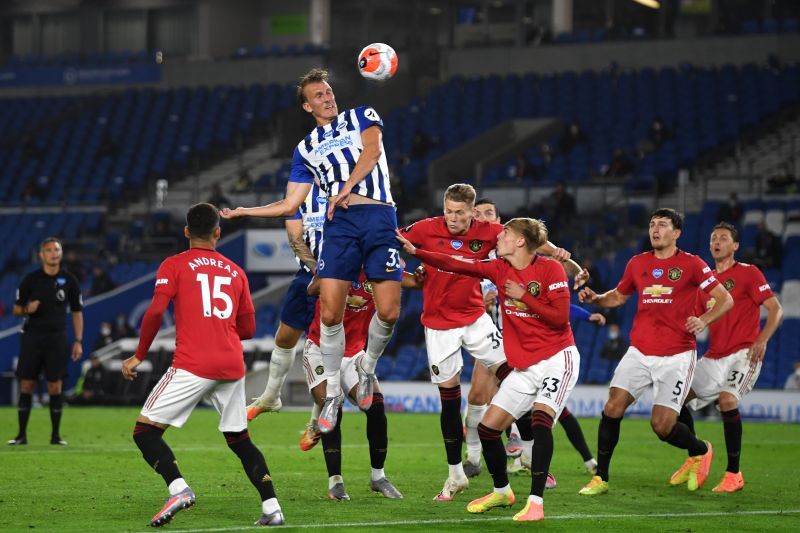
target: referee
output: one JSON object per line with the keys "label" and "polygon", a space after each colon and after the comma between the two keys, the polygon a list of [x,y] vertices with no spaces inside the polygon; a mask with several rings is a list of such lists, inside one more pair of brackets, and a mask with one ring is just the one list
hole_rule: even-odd
{"label": "referee", "polygon": [[[18,408],[19,431],[16,437],[8,442],[9,445],[27,445],[26,431],[32,403],[32,397],[40,372],[44,369],[50,400],[50,411],[52,426],[51,445],[67,445],[66,441],[61,439],[59,430],[63,403],[62,386],[70,351],[73,361],[78,361],[82,355],[83,316],[82,311],[82,300],[79,283],[73,275],[61,268],[62,252],[61,242],[56,237],[48,237],[41,243],[39,255],[43,266],[24,277],[19,287],[13,311],[14,315],[25,317],[21,333],[20,355],[16,371],[20,384]],[[75,339],[70,348],[66,332],[66,317],[68,304],[71,312]]]}

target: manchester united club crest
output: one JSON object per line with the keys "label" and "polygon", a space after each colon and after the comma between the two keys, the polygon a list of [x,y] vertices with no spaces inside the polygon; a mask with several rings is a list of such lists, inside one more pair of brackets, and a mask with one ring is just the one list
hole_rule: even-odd
{"label": "manchester united club crest", "polygon": [[668,278],[673,281],[676,281],[680,279],[682,275],[682,270],[676,267],[674,268],[669,269],[668,274]]}
{"label": "manchester united club crest", "polygon": [[482,249],[483,245],[483,241],[475,239],[476,240],[471,240],[468,244],[469,249],[473,252],[476,253]]}
{"label": "manchester united club crest", "polygon": [[536,281],[531,281],[527,286],[527,290],[532,296],[537,297],[539,294],[541,289],[540,284]]}
{"label": "manchester united club crest", "polygon": [[320,376],[323,375],[324,371],[324,369],[322,365],[320,365],[315,368],[315,373]]}
{"label": "manchester united club crest", "polygon": [[372,294],[373,292],[373,286],[371,281],[365,281],[363,284],[364,289],[368,294]]}
{"label": "manchester united club crest", "polygon": [[734,287],[735,286],[735,282],[733,279],[729,279],[724,281],[724,286],[726,290],[730,292]]}
{"label": "manchester united club crest", "polygon": [[440,372],[438,367],[436,365],[432,365],[431,368],[431,370],[433,374],[438,376]]}

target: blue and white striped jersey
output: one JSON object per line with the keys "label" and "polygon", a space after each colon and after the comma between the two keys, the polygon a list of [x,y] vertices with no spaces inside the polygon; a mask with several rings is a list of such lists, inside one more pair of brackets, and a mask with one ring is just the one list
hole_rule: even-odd
{"label": "blue and white striped jersey", "polygon": [[[323,236],[323,227],[327,211],[327,198],[316,183],[313,183],[311,190],[304,201],[293,216],[287,218],[290,220],[295,220],[302,219],[303,225],[304,241],[311,251],[314,257],[318,258]],[[306,271],[311,271],[300,260],[297,256],[296,260],[302,269]]]}
{"label": "blue and white striped jersey", "polygon": [[[317,127],[299,143],[294,151],[290,181],[302,183],[312,183],[316,176],[328,197],[338,195],[342,184],[347,181],[363,149],[361,132],[372,126],[383,127],[383,121],[372,107],[361,106],[341,113],[328,125]],[[353,193],[379,201],[394,205],[390,189],[390,179],[385,151],[382,147],[380,159],[372,171],[353,189]]]}

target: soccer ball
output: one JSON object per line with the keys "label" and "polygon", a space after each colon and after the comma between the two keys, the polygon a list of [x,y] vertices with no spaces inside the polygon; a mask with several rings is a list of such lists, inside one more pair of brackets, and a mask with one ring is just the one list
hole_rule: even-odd
{"label": "soccer ball", "polygon": [[396,72],[398,64],[397,55],[392,47],[383,43],[374,43],[367,46],[359,53],[358,60],[358,66],[360,74],[367,79],[376,80],[385,80],[391,78]]}

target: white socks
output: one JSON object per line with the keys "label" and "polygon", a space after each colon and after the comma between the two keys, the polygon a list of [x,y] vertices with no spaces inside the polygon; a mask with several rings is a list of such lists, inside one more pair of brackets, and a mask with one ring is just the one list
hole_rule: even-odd
{"label": "white socks", "polygon": [[510,483],[505,486],[500,488],[493,488],[494,492],[501,494],[509,494],[511,491]]}
{"label": "white socks", "polygon": [[329,489],[332,489],[336,484],[343,483],[343,477],[340,475],[334,475],[329,477]]}
{"label": "white socks", "polygon": [[260,398],[261,399],[275,399],[279,397],[281,389],[286,379],[287,375],[293,364],[295,356],[295,348],[284,348],[276,345],[273,350],[269,364],[269,378],[265,389]]}
{"label": "white socks", "polygon": [[342,323],[331,326],[320,324],[320,347],[327,384],[327,397],[335,397],[342,394],[340,383],[340,370],[345,348],[345,335]]}
{"label": "white socks", "polygon": [[467,459],[471,464],[480,464],[481,460],[481,453],[482,449],[480,439],[477,428],[485,413],[488,407],[485,405],[475,405],[467,403],[467,406],[465,419],[466,435]]}
{"label": "white socks", "polygon": [[449,477],[454,479],[461,480],[466,478],[466,476],[463,467],[463,463],[459,463],[456,465],[448,465],[449,471]]}
{"label": "white socks", "polygon": [[381,320],[375,312],[370,322],[368,332],[368,339],[366,351],[366,357],[362,357],[361,364],[362,368],[366,373],[373,374],[378,360],[383,353],[392,336],[394,324],[387,323]]}
{"label": "white socks", "polygon": [[169,493],[171,497],[179,493],[188,487],[188,485],[183,478],[177,478],[170,483],[168,487]]}
{"label": "white socks", "polygon": [[384,469],[382,468],[378,469],[372,468],[371,475],[371,480],[373,481],[377,481],[385,477]]}
{"label": "white socks", "polygon": [[277,498],[271,498],[262,502],[262,512],[265,514],[271,514],[277,511],[282,510],[278,502]]}

